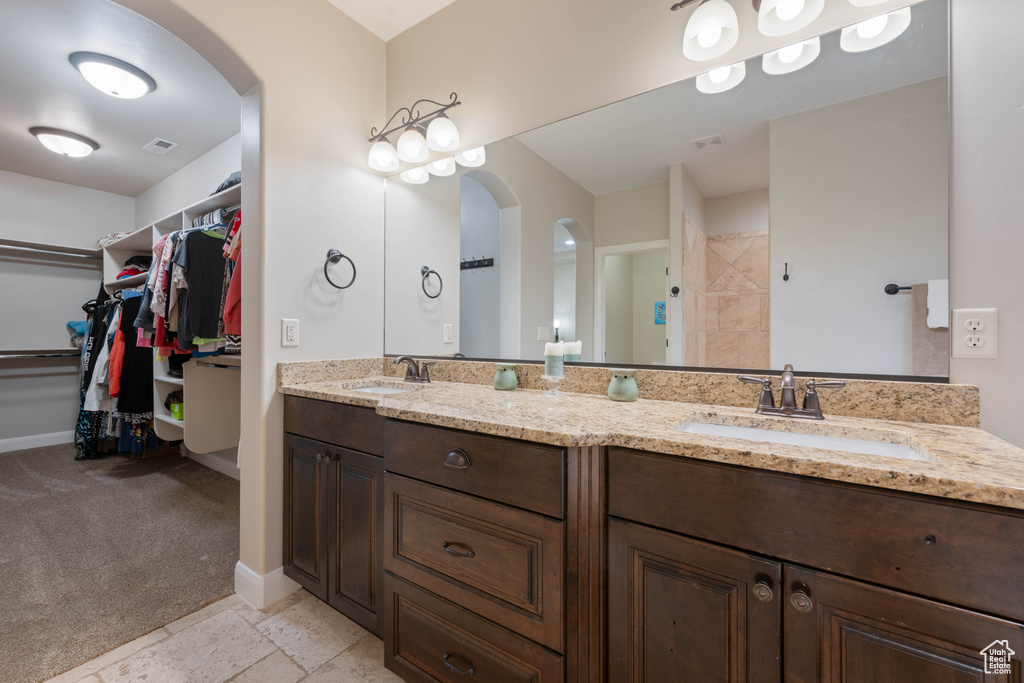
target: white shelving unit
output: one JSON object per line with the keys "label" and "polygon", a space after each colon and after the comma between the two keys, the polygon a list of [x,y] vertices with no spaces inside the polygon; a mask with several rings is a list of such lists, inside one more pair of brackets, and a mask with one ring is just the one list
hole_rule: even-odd
{"label": "white shelving unit", "polygon": [[[201,368],[194,359],[186,364],[187,374],[196,377],[195,392],[185,392],[186,379],[167,376],[168,364],[154,357],[154,429],[160,438],[170,441],[184,440],[186,448],[193,453],[202,454],[237,447],[239,432],[240,374],[241,356],[220,356],[208,359]],[[117,281],[116,275],[123,270],[125,261],[135,255],[152,255],[152,246],[164,235],[192,227],[192,220],[218,208],[227,209],[241,204],[241,188],[239,184],[185,207],[106,246],[103,250],[104,288],[111,294],[118,289],[135,287],[146,283],[147,273]],[[179,390],[192,399],[185,402],[185,415],[183,420],[174,419],[164,403],[169,393]]]}

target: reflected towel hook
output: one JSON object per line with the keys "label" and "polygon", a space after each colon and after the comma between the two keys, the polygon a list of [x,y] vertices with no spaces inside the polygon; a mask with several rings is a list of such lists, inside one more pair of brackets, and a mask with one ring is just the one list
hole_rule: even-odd
{"label": "reflected towel hook", "polygon": [[[439,297],[443,290],[443,281],[440,275],[435,271],[427,266],[423,266],[421,269],[422,280],[421,281],[421,287],[424,293],[428,298],[435,299]],[[432,274],[437,277],[439,284],[439,288],[437,294],[433,295],[429,294],[426,289],[426,279]]]}
{"label": "reflected towel hook", "polygon": [[884,289],[885,293],[891,295],[896,295],[900,291],[910,290],[913,289],[909,286],[900,286],[896,284],[887,284]]}
{"label": "reflected towel hook", "polygon": [[[327,255],[327,259],[324,265],[324,274],[329,283],[334,287],[338,289],[347,289],[355,282],[356,276],[356,267],[352,259],[335,249],[330,249]],[[338,264],[342,259],[347,260],[352,267],[353,272],[350,282],[343,286],[335,283],[330,277],[328,271],[329,264]]]}

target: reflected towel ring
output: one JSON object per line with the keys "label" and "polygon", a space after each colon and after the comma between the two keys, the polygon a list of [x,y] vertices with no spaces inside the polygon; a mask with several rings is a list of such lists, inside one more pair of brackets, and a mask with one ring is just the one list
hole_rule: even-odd
{"label": "reflected towel ring", "polygon": [[[439,297],[443,290],[443,281],[441,277],[438,273],[427,266],[423,266],[421,269],[422,278],[421,283],[421,287],[424,293],[428,298],[435,299]],[[439,288],[437,294],[431,296],[426,289],[426,281],[430,274],[435,275],[439,282]]]}
{"label": "reflected towel ring", "polygon": [[[355,282],[356,276],[356,267],[352,259],[335,249],[330,249],[327,255],[327,260],[324,265],[324,274],[329,283],[334,287],[338,289],[347,289]],[[347,260],[352,267],[353,273],[349,283],[343,286],[335,283],[330,277],[328,271],[328,266],[332,263],[337,264],[343,259]]]}

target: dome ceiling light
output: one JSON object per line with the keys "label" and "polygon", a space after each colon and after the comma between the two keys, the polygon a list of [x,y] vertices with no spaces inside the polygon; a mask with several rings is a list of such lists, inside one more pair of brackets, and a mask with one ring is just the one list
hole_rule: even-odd
{"label": "dome ceiling light", "polygon": [[[684,31],[684,43],[683,48],[684,56],[693,61],[707,61],[722,56],[737,44],[739,36],[738,18],[735,10],[727,0],[703,0],[690,17]],[[681,0],[670,7],[674,12],[698,0]]]}
{"label": "dome ceiling light", "polygon": [[840,45],[845,52],[861,52],[877,48],[896,39],[910,26],[912,15],[910,6],[890,13],[871,18],[854,25],[843,28],[841,32]]}
{"label": "dome ceiling light", "polygon": [[93,87],[109,95],[124,99],[137,99],[155,90],[157,86],[155,80],[142,70],[122,60],[102,54],[90,52],[75,52],[69,55],[69,61]]}
{"label": "dome ceiling light", "polygon": [[30,133],[35,136],[42,145],[54,153],[69,157],[87,157],[94,151],[100,148],[99,144],[89,138],[71,132],[49,127],[34,127],[29,129]]}
{"label": "dome ceiling light", "polygon": [[771,75],[781,75],[797,71],[807,66],[817,59],[821,50],[821,42],[819,36],[809,40],[787,46],[765,54],[762,59],[762,66],[765,73]]}
{"label": "dome ceiling light", "polygon": [[[390,117],[379,133],[377,127],[371,128],[371,146],[367,162],[372,169],[383,172],[392,172],[398,169],[400,161],[419,164],[428,161],[431,151],[451,152],[457,149],[461,143],[458,129],[447,115],[447,110],[460,105],[457,94],[453,92],[448,103],[444,104],[427,99],[418,100],[409,107],[402,107]],[[424,103],[437,106],[422,115],[418,107]],[[387,136],[400,131],[396,146],[391,144]],[[391,128],[391,124],[400,116],[400,123]]]}
{"label": "dome ceiling light", "polygon": [[707,94],[715,94],[727,91],[737,86],[744,80],[746,73],[746,67],[745,62],[739,62],[735,64],[719,67],[697,76],[695,81],[697,89],[701,92]]}
{"label": "dome ceiling light", "polygon": [[821,15],[824,8],[825,0],[754,0],[754,6],[758,13],[758,30],[764,35],[773,37],[789,35],[808,26]]}

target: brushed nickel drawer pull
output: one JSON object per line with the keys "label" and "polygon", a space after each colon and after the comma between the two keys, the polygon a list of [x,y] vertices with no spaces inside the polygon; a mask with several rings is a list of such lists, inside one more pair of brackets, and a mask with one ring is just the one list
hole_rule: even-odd
{"label": "brushed nickel drawer pull", "polygon": [[452,549],[450,546],[452,545],[450,542],[444,541],[442,545],[443,550],[453,556],[463,558],[471,558],[475,557],[475,553],[471,550],[466,553],[461,553]]}
{"label": "brushed nickel drawer pull", "polygon": [[773,591],[767,582],[762,581],[755,584],[752,589],[754,595],[759,601],[766,602],[770,602],[773,598]]}
{"label": "brushed nickel drawer pull", "polygon": [[443,654],[443,663],[451,670],[461,675],[475,675],[475,669],[471,666],[466,670],[461,670],[456,667],[448,661],[451,655],[448,653]]}
{"label": "brushed nickel drawer pull", "polygon": [[444,462],[445,466],[457,469],[465,469],[471,466],[470,461],[466,453],[460,449],[456,448],[448,453]]}

